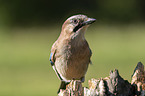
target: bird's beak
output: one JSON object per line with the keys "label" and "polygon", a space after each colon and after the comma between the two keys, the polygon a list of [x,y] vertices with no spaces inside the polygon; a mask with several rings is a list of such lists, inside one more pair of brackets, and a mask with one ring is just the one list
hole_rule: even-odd
{"label": "bird's beak", "polygon": [[93,23],[97,20],[93,18],[88,18],[88,20],[83,22],[83,25],[88,25]]}
{"label": "bird's beak", "polygon": [[93,18],[88,18],[88,20],[80,23],[75,27],[73,31],[75,32],[80,28],[86,25],[88,25],[93,23],[97,20]]}

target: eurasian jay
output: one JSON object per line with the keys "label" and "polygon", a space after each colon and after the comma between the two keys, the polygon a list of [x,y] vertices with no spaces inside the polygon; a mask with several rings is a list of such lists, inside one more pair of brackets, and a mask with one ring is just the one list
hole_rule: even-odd
{"label": "eurasian jay", "polygon": [[61,81],[61,84],[59,89],[58,91],[59,93],[60,89],[65,89],[67,84],[72,80],[79,80],[82,82],[84,82],[85,75],[87,71],[89,63],[91,63],[90,56],[91,58],[92,53],[87,41],[86,40],[84,36],[85,32],[90,24],[91,24],[96,21],[96,19],[90,18],[84,15],[76,15],[72,16],[65,21],[62,27],[62,29],[59,38],[56,40],[51,49],[50,60],[52,66],[58,77]]}

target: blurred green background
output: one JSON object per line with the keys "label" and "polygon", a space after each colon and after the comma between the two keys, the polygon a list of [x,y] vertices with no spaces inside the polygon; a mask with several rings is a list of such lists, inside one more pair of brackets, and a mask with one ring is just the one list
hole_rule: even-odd
{"label": "blurred green background", "polygon": [[83,86],[88,86],[87,81],[92,78],[99,78],[108,76],[110,70],[118,69],[120,74],[124,79],[131,80],[131,76],[138,61],[140,61],[145,64],[145,1],[141,0],[76,0],[13,0],[0,0],[0,96],[55,96],[59,86],[60,82],[52,68],[48,60],[50,52],[51,47],[54,42],[58,37],[60,33],[63,22],[70,16],[76,14],[85,14],[90,17],[96,18],[98,21],[90,26],[86,32],[85,36],[92,50],[93,54],[91,59],[94,64],[90,65],[88,71],[86,75],[86,80]]}

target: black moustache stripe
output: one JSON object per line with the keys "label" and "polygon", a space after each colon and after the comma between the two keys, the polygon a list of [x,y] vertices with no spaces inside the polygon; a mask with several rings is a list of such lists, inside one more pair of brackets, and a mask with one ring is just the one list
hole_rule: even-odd
{"label": "black moustache stripe", "polygon": [[83,26],[85,25],[81,23],[77,25],[73,30],[73,32],[75,32]]}

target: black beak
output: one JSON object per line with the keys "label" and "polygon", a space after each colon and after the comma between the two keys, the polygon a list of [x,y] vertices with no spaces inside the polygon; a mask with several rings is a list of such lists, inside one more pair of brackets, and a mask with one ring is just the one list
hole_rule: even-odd
{"label": "black beak", "polygon": [[93,18],[88,18],[88,20],[83,22],[83,25],[88,25],[93,23],[97,20]]}

